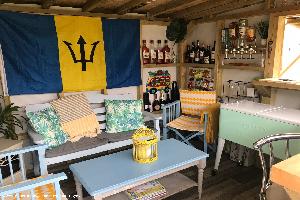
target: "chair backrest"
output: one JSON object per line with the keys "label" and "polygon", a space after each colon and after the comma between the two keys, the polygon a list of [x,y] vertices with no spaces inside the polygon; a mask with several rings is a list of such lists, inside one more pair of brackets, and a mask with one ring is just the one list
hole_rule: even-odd
{"label": "chair backrest", "polygon": [[[273,148],[273,144],[271,143],[278,141],[285,141],[286,145],[285,150],[286,158],[288,158],[291,156],[289,148],[290,146],[290,140],[300,139],[300,133],[288,133],[284,134],[281,134],[271,135],[263,138],[259,140],[253,144],[254,148],[254,149],[258,150],[261,163],[263,171],[262,187],[261,188],[260,195],[261,199],[264,199],[266,192],[267,189],[271,183],[270,180],[269,171],[274,163],[275,158]],[[269,151],[268,153],[270,157],[269,158],[269,162],[268,166],[264,156],[263,148],[265,147],[267,146],[269,147]]]}
{"label": "chair backrest", "polygon": [[[35,153],[37,152],[39,158],[40,168],[41,175],[47,175],[47,169],[44,160],[44,156],[47,145],[36,145],[34,146],[26,147],[18,150],[1,152],[0,153],[1,166],[3,167],[8,166],[9,170],[9,177],[4,179],[2,170],[4,169],[0,167],[0,187],[9,184],[11,184],[26,180],[26,171],[24,159],[24,154],[29,153]],[[15,160],[19,160],[19,165],[20,171],[16,172],[15,170],[14,172],[13,161]]]}
{"label": "chair backrest", "polygon": [[[57,195],[49,198],[50,199],[61,199],[60,192],[60,188],[59,181],[67,178],[64,173],[53,175],[48,175],[46,167],[44,160],[44,156],[47,145],[35,145],[11,151],[0,152],[0,161],[1,159],[0,167],[0,197],[5,200],[16,199],[20,199],[21,196],[23,200],[24,195],[30,195],[31,196],[26,198],[30,200],[32,196],[42,194],[52,194]],[[36,153],[39,158],[41,177],[33,179],[27,179],[25,163],[24,162],[24,158],[26,153]],[[3,172],[3,167],[8,167],[9,175],[4,179]],[[13,162],[15,160],[19,160],[19,168],[15,169]],[[45,192],[40,193],[41,190]],[[45,199],[42,196],[41,199]],[[38,197],[34,199],[39,199]]]}
{"label": "chair backrest", "polygon": [[184,90],[180,90],[180,96],[181,110],[182,114],[186,114],[190,115],[201,116],[201,111],[207,108],[208,105],[215,104],[216,102],[216,91],[196,91]]}
{"label": "chair backrest", "polygon": [[[87,97],[88,101],[90,104],[97,117],[97,119],[100,125],[100,130],[105,131],[106,127],[105,116],[106,112],[104,103],[105,99],[114,100],[134,100],[136,99],[136,95],[131,93],[121,94],[103,94],[102,92],[98,91],[90,91],[88,92],[79,92],[61,93],[60,96],[66,96],[78,94],[83,93]],[[44,104],[38,104],[30,105],[26,106],[26,112],[31,112],[41,110],[46,108],[47,107],[52,106],[48,103]]]}

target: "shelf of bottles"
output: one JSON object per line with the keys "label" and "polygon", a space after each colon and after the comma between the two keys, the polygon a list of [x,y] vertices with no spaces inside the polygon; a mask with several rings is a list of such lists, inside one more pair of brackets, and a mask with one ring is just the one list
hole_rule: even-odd
{"label": "shelf of bottles", "polygon": [[258,71],[256,67],[252,68],[249,66],[255,66],[264,67],[265,53],[266,48],[263,43],[258,46],[257,44],[256,29],[254,25],[249,25],[247,19],[241,19],[230,23],[228,27],[222,29],[222,35],[221,39],[222,49],[222,62],[223,68],[229,68],[230,64],[234,68],[241,68],[245,67],[245,69],[253,70]]}
{"label": "shelf of bottles", "polygon": [[255,71],[264,72],[264,68],[260,66],[254,65],[238,65],[226,64],[222,66],[222,69],[237,69],[244,70]]}
{"label": "shelf of bottles", "polygon": [[215,47],[216,41],[211,49],[210,45],[201,44],[200,46],[200,42],[198,39],[196,42],[192,42],[191,45],[187,45],[186,51],[184,57],[184,63],[179,64],[188,68],[187,72],[187,76],[186,87],[190,90],[201,90],[208,91],[213,90],[214,86],[213,70],[215,66]]}
{"label": "shelf of bottles", "polygon": [[184,58],[184,62],[186,65],[193,66],[207,66],[210,64],[214,65],[213,64],[215,63],[215,46],[216,42],[214,42],[212,49],[210,45],[207,45],[206,48],[204,42],[200,47],[200,42],[198,39],[196,42],[192,42],[192,44],[187,46]]}
{"label": "shelf of bottles", "polygon": [[143,66],[147,68],[158,67],[168,67],[175,66],[176,61],[176,57],[174,47],[170,48],[168,44],[169,40],[164,40],[164,45],[162,45],[162,40],[157,40],[155,44],[154,40],[150,40],[148,46],[146,40],[143,40],[142,43],[143,44],[141,49],[142,53],[142,60]]}

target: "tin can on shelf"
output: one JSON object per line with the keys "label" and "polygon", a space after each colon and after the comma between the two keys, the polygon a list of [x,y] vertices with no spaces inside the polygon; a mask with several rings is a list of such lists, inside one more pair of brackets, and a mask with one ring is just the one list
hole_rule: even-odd
{"label": "tin can on shelf", "polygon": [[239,34],[240,38],[244,38],[246,34],[246,29],[248,25],[248,20],[246,19],[240,19],[239,22]]}

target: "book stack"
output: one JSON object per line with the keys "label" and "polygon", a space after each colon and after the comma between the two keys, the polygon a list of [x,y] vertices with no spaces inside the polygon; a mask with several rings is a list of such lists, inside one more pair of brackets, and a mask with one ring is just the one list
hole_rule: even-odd
{"label": "book stack", "polygon": [[130,199],[133,200],[148,200],[160,197],[165,195],[166,193],[166,189],[156,180],[152,181],[151,181],[144,184],[128,190],[126,192]]}

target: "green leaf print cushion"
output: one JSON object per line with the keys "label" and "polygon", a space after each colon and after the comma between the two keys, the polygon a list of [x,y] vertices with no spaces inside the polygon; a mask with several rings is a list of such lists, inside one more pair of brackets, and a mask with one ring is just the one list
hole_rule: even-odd
{"label": "green leaf print cushion", "polygon": [[142,112],[142,100],[105,100],[106,116],[106,132],[109,133],[114,133],[133,130],[137,129],[143,126],[144,126],[144,122]]}
{"label": "green leaf print cushion", "polygon": [[52,107],[51,107],[35,112],[28,112],[27,114],[27,118],[28,116],[31,125],[35,132],[43,136],[44,143],[47,144],[50,149],[58,146],[65,143],[68,139],[68,135],[61,129],[59,118]]}

